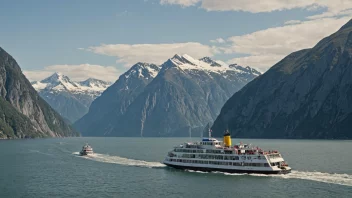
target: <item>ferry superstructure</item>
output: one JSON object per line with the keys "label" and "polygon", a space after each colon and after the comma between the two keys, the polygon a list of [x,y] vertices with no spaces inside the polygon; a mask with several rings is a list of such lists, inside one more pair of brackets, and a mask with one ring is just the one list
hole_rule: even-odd
{"label": "ferry superstructure", "polygon": [[89,155],[93,154],[93,150],[91,146],[87,143],[86,144],[86,145],[82,147],[82,151],[81,149],[80,154],[81,156],[85,155]]}
{"label": "ferry superstructure", "polygon": [[224,141],[219,141],[214,138],[204,138],[199,142],[185,143],[175,147],[173,150],[168,153],[163,163],[168,166],[180,169],[184,169],[209,172],[212,171],[216,171],[234,173],[249,173],[272,174],[284,174],[289,173],[291,169],[278,151],[265,151],[257,147],[254,147],[250,145],[241,143],[232,146],[230,133],[226,132],[224,136]]}

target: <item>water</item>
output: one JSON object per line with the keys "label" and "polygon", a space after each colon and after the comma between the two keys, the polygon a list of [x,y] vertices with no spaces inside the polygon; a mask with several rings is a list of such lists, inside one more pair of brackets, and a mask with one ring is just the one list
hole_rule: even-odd
{"label": "water", "polygon": [[[166,154],[173,146],[189,140],[189,138],[65,138],[61,139],[47,139],[0,141],[0,197],[140,197],[243,197],[352,197],[352,141],[271,140],[241,140],[245,142],[250,142],[263,148],[279,150],[294,170],[291,174],[274,176],[219,173],[209,173],[190,171],[183,171],[165,167],[161,162]],[[82,157],[77,154],[86,141],[91,144],[96,154],[92,156]]]}

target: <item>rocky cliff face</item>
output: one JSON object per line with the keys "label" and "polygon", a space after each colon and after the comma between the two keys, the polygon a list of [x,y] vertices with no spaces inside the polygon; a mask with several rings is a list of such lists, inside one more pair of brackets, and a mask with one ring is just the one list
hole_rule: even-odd
{"label": "rocky cliff face", "polygon": [[37,137],[52,137],[75,136],[80,135],[72,129],[43,99],[41,99],[28,80],[26,79],[17,63],[7,52],[0,48],[0,138],[14,138]]}
{"label": "rocky cliff face", "polygon": [[73,123],[79,119],[88,112],[90,106],[94,99],[98,97],[107,87],[111,85],[111,83],[96,79],[90,78],[84,81],[80,82],[73,81],[66,76],[60,73],[54,73],[53,75],[41,81],[32,82],[32,85],[37,91],[44,100],[50,104],[59,114]]}
{"label": "rocky cliff face", "polygon": [[337,32],[319,42],[316,46],[311,49],[302,50],[291,54],[275,65],[265,73],[247,85],[227,101],[216,120],[212,128],[215,134],[218,136],[222,135],[224,130],[229,129],[234,137],[263,138],[322,138],[337,139],[352,138],[352,40],[352,22],[350,21]]}
{"label": "rocky cliff face", "polygon": [[[133,83],[134,87],[127,86],[131,89],[127,94],[120,91],[126,89],[125,76],[135,70],[134,67],[125,74],[100,97],[94,101],[89,113],[85,117],[91,116],[93,121],[94,116],[101,117],[99,111],[92,109],[106,107],[102,112],[110,112],[103,117],[100,121],[81,130],[84,135],[101,136],[105,135],[116,136],[189,136],[191,132],[198,132],[202,130],[205,125],[215,119],[225,101],[248,82],[259,75],[260,73],[250,68],[245,68],[238,66],[221,65],[207,57],[197,60],[187,55],[175,55],[155,71],[153,76],[137,75],[133,78],[128,78],[130,83]],[[83,119],[76,124],[80,129],[88,125],[89,121],[83,121]],[[124,98],[123,102],[119,102]]]}
{"label": "rocky cliff face", "polygon": [[142,63],[137,63],[130,68],[127,72],[120,76],[118,80],[111,86],[99,97],[93,102],[87,114],[75,123],[75,127],[80,131],[83,131],[84,135],[89,136],[104,136],[110,134],[113,127],[117,124],[116,121],[120,116],[124,114],[129,106],[135,99],[144,89],[146,85],[150,83],[153,80],[160,70],[160,66],[154,64]]}

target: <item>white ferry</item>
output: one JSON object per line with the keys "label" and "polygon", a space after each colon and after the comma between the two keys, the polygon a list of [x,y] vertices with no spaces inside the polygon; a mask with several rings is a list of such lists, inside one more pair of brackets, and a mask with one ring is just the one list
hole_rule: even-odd
{"label": "white ferry", "polygon": [[163,163],[168,166],[180,169],[184,169],[209,172],[212,171],[216,171],[234,173],[249,173],[272,174],[285,174],[291,172],[291,169],[278,151],[265,151],[257,147],[246,144],[240,143],[233,146],[231,144],[231,137],[229,132],[226,131],[223,142],[209,136],[209,138],[204,138],[199,142],[185,143],[179,146],[174,147],[174,149],[169,152]]}
{"label": "white ferry", "polygon": [[91,146],[86,143],[86,145],[82,147],[82,151],[81,149],[80,154],[81,156],[85,155],[89,155],[93,154],[93,150]]}

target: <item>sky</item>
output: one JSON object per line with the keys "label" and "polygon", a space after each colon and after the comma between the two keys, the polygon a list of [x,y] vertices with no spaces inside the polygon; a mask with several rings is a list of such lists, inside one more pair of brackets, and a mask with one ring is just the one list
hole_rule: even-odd
{"label": "sky", "polygon": [[13,56],[17,60],[25,75],[31,80],[41,80],[56,72],[60,72],[75,80],[84,80],[90,77],[110,81],[114,81],[137,62],[144,62],[161,64],[176,54],[187,54],[195,58],[201,58],[206,56],[231,64],[236,63],[243,66],[249,66],[264,72],[287,55],[298,50],[313,47],[321,39],[335,32],[352,17],[352,0],[169,0],[48,0],[1,0],[0,13],[0,46]]}

